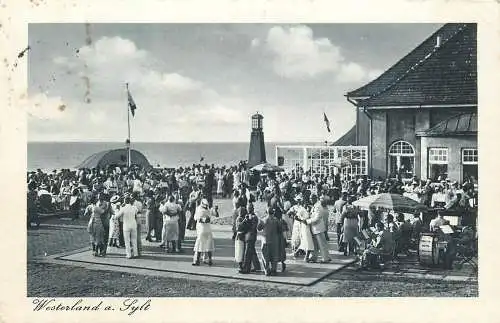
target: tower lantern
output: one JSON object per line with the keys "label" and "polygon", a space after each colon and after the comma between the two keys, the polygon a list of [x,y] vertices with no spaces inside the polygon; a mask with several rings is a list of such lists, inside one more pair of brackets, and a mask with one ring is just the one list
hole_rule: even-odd
{"label": "tower lantern", "polygon": [[257,113],[252,116],[252,130],[262,130],[263,128],[262,123],[263,117],[261,114]]}
{"label": "tower lantern", "polygon": [[266,157],[264,140],[263,125],[263,116],[257,112],[256,114],[252,115],[251,120],[251,129],[252,127],[250,142],[249,150],[248,167],[252,167],[259,164],[266,162]]}

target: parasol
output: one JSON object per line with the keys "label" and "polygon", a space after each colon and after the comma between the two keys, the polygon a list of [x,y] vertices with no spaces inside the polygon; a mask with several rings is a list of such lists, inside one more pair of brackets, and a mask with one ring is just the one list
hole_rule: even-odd
{"label": "parasol", "polygon": [[261,163],[251,168],[251,170],[261,172],[278,172],[283,171],[283,168],[280,167],[269,163]]}
{"label": "parasol", "polygon": [[417,210],[424,210],[428,208],[426,206],[412,199],[405,196],[399,194],[387,193],[378,194],[365,197],[353,202],[353,205],[359,207],[363,209],[367,209],[371,207],[388,209],[393,210],[399,212],[403,212],[408,211],[413,212]]}

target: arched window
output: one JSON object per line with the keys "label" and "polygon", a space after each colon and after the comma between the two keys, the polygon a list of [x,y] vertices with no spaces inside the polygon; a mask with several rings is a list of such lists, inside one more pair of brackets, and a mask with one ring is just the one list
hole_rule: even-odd
{"label": "arched window", "polygon": [[388,152],[389,158],[389,166],[390,174],[395,175],[400,174],[404,178],[408,178],[414,176],[415,152],[413,146],[409,143],[405,141],[395,141],[390,147]]}
{"label": "arched window", "polygon": [[414,149],[412,145],[405,141],[397,141],[392,144],[389,150],[389,155],[400,156],[414,156]]}

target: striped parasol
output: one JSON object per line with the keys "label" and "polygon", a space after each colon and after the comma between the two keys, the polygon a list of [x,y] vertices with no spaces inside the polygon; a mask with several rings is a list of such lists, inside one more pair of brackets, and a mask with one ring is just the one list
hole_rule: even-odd
{"label": "striped parasol", "polygon": [[353,205],[359,207],[363,209],[367,209],[371,207],[376,208],[380,208],[392,210],[399,212],[413,212],[417,210],[424,210],[428,208],[426,206],[412,199],[405,196],[399,194],[387,193],[378,194],[365,197],[353,202]]}
{"label": "striped parasol", "polygon": [[272,172],[279,172],[283,171],[283,168],[280,167],[269,163],[261,163],[251,168],[251,170],[256,171],[263,173]]}

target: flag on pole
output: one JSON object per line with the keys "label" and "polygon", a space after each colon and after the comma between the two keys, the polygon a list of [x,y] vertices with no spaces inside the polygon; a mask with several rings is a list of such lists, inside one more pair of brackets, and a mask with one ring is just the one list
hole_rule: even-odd
{"label": "flag on pole", "polygon": [[128,103],[132,116],[135,116],[135,111],[137,107],[128,88],[128,84],[127,86],[128,102]]}
{"label": "flag on pole", "polygon": [[329,132],[331,132],[330,127],[330,122],[325,112],[324,113],[324,121],[326,125],[328,133]]}

